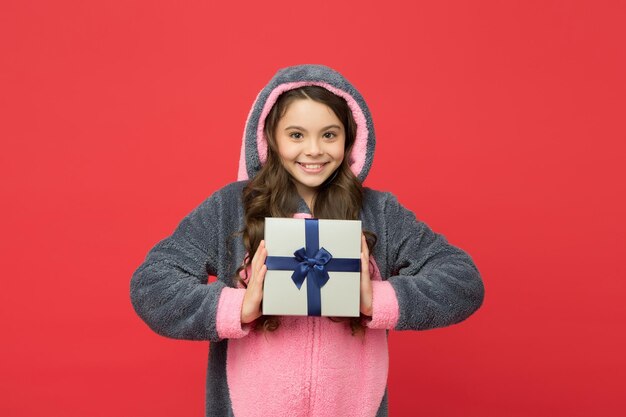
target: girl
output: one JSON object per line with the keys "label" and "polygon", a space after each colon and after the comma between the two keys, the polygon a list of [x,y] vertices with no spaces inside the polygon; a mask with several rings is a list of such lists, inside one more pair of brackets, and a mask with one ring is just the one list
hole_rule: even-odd
{"label": "girl", "polygon": [[[372,163],[375,140],[371,115],[361,95],[344,77],[332,69],[317,65],[301,65],[280,70],[259,94],[247,119],[240,160],[239,179],[212,194],[181,221],[172,235],[157,243],[131,278],[131,300],[138,315],[158,334],[173,338],[211,341],[206,387],[206,416],[387,416],[387,330],[423,330],[455,324],[467,318],[482,305],[484,288],[478,271],[470,257],[420,221],[391,194],[361,187]],[[346,321],[324,317],[265,317],[261,315],[266,252],[263,240],[264,217],[310,217],[361,220],[368,239],[362,238],[361,318]],[[207,285],[207,275],[217,276],[217,281]]]}

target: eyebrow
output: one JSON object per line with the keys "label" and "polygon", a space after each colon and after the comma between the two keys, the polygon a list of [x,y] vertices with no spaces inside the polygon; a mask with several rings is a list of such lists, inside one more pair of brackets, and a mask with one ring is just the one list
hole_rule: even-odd
{"label": "eyebrow", "polygon": [[[293,125],[285,128],[285,130],[294,129],[296,129],[301,130],[306,132],[307,131],[305,128],[298,126],[293,126]],[[320,129],[323,130],[327,130],[333,128],[335,128],[341,130],[341,126],[337,125],[330,125]]]}

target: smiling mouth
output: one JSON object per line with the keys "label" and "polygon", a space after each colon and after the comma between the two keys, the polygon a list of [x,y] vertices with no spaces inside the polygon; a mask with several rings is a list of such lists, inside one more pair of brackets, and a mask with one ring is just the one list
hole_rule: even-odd
{"label": "smiling mouth", "polygon": [[321,168],[327,164],[327,162],[321,163],[305,163],[297,162],[299,165],[306,169],[313,170],[317,170]]}

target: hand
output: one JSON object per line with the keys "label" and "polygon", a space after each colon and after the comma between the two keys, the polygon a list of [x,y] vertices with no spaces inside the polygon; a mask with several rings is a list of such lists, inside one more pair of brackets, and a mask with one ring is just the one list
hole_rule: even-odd
{"label": "hand", "polygon": [[267,270],[265,263],[267,255],[264,240],[262,240],[259,245],[251,263],[251,276],[248,282],[243,301],[241,313],[241,324],[250,323],[262,315],[261,308],[261,303],[263,296],[263,285],[265,274]]}
{"label": "hand", "polygon": [[369,249],[364,234],[362,234],[361,245],[361,267],[360,290],[360,312],[367,316],[372,316],[372,305],[373,293],[369,269]]}

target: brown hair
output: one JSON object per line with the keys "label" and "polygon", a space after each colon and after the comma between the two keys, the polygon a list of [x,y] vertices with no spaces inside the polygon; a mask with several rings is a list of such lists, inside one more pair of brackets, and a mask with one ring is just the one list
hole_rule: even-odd
{"label": "brown hair", "polygon": [[[363,191],[361,183],[350,169],[350,154],[355,141],[357,127],[351,111],[345,100],[322,87],[316,86],[305,86],[282,93],[272,108],[265,121],[264,131],[268,144],[267,160],[259,172],[246,186],[243,191],[244,218],[243,243],[250,257],[255,253],[264,235],[264,217],[292,217],[297,209],[298,195],[294,181],[291,176],[282,165],[274,135],[279,121],[285,114],[290,104],[296,100],[309,99],[327,105],[341,121],[345,130],[345,156],[339,168],[319,187],[313,199],[311,210],[316,218],[354,220],[358,221],[363,199]],[[263,316],[259,319],[265,330],[274,331],[279,325],[278,317]],[[350,320],[351,333],[363,332],[364,328],[360,318],[354,318]],[[377,241],[373,233],[364,231],[370,252]],[[243,264],[237,271],[236,279],[240,280],[239,273],[250,265],[251,259],[246,257]],[[345,320],[330,318],[335,321]]]}

